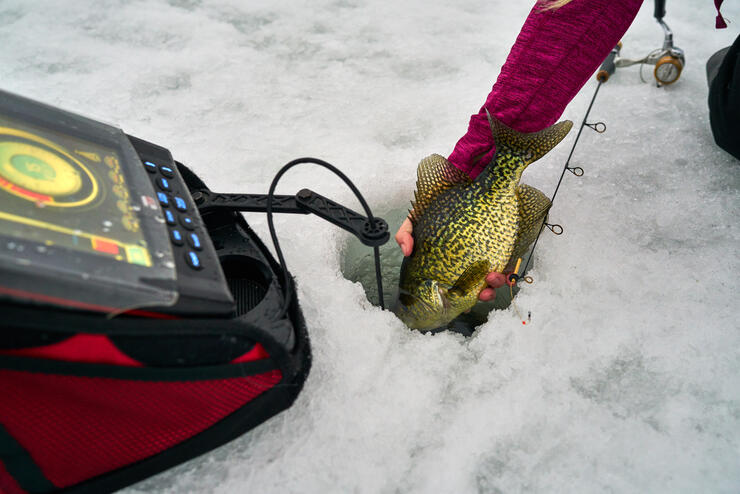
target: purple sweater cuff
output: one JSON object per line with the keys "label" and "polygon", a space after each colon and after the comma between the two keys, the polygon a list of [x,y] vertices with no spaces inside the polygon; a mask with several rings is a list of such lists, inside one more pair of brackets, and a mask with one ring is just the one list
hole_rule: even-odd
{"label": "purple sweater cuff", "polygon": [[537,132],[555,123],[569,103],[621,38],[634,19],[643,0],[574,0],[557,10],[542,10],[538,4],[531,11],[483,107],[470,120],[468,131],[458,142],[449,158],[450,162],[473,177],[477,176],[492,159],[495,148],[485,112],[486,107],[491,114],[507,125],[520,132]]}

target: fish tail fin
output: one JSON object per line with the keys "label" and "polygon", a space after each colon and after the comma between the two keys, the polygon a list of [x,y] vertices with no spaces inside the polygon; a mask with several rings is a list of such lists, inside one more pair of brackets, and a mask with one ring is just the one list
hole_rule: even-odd
{"label": "fish tail fin", "polygon": [[[496,152],[522,160],[517,165],[523,169],[546,154],[564,138],[572,128],[572,121],[566,120],[557,123],[538,132],[530,133],[521,133],[507,126],[492,116],[486,108],[486,111],[496,147]],[[495,159],[494,163],[500,161]]]}

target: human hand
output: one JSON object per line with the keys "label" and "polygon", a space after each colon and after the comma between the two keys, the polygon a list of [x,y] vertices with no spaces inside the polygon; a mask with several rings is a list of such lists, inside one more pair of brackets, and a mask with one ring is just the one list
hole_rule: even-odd
{"label": "human hand", "polygon": [[[409,256],[412,253],[414,241],[413,236],[413,226],[409,218],[406,218],[395,235],[395,239],[402,251],[405,257]],[[502,287],[506,284],[506,278],[504,274],[492,272],[487,275],[486,280],[487,286],[479,293],[479,300],[484,301],[490,301],[494,300],[496,296],[495,289]]]}
{"label": "human hand", "polygon": [[486,283],[489,285],[481,291],[479,295],[479,300],[489,302],[487,301],[492,301],[496,298],[496,294],[495,289],[499,288],[507,284],[505,275],[501,273],[495,272],[490,272],[486,277]]}

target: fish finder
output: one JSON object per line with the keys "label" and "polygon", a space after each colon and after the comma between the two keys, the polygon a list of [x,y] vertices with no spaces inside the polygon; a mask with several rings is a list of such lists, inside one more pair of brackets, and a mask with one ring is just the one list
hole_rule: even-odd
{"label": "fish finder", "polygon": [[[271,213],[315,214],[345,229],[376,250],[389,239],[387,223],[373,215],[356,187],[339,171],[315,157],[295,160],[279,171],[267,194],[216,194],[164,148],[97,121],[0,90],[0,416],[0,493],[109,493],[224,444],[290,406],[302,388],[311,363],[308,334],[292,281],[275,234]],[[354,191],[366,211],[366,217],[305,188],[293,196],[273,194],[279,178],[288,168],[308,161],[336,172]],[[248,225],[242,211],[266,212],[278,261]]]}

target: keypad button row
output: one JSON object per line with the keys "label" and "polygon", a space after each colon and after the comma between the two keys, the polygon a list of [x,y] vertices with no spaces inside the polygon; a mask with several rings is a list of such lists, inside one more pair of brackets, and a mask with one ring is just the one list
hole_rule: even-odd
{"label": "keypad button row", "polygon": [[173,168],[169,166],[165,165],[158,165],[150,161],[144,161],[143,163],[145,168],[149,173],[156,174],[157,172],[161,173],[165,177],[170,178],[174,178],[175,172]]}
{"label": "keypad button row", "polygon": [[191,249],[184,253],[186,264],[191,268],[195,270],[203,269],[203,265],[199,256],[195,251],[201,251],[203,247],[202,241],[198,234],[194,232],[195,223],[191,217],[186,215],[178,215],[168,207],[172,201],[176,210],[183,213],[188,211],[187,201],[178,195],[171,199],[165,192],[172,192],[172,187],[169,179],[174,178],[175,172],[173,168],[163,165],[158,166],[150,161],[144,161],[144,167],[150,173],[155,174],[159,171],[163,176],[154,180],[161,191],[156,193],[163,210],[166,222],[170,226],[176,226],[179,222],[188,232],[183,233],[177,228],[170,229],[170,240],[176,246],[183,246],[186,242]]}
{"label": "keypad button row", "polygon": [[[188,207],[187,203],[184,198],[179,196],[175,196],[172,200],[176,209],[181,212],[188,212]],[[169,207],[170,203],[170,197],[166,193],[162,192],[157,192],[157,197],[162,207]]]}

